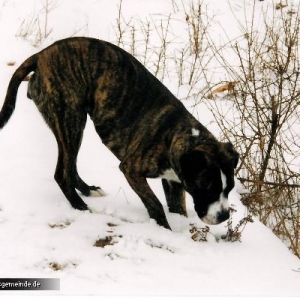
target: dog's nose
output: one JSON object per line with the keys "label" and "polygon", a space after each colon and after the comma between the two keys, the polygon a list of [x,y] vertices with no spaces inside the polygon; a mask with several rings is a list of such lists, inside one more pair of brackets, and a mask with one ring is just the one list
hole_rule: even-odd
{"label": "dog's nose", "polygon": [[228,220],[230,215],[228,210],[222,210],[222,211],[218,213],[217,217],[218,223],[221,223],[227,220]]}

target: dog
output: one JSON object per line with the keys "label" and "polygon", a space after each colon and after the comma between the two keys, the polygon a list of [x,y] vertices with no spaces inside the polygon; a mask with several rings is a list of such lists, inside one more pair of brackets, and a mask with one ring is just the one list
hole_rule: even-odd
{"label": "dog", "polygon": [[54,177],[65,196],[75,209],[86,210],[89,208],[76,191],[77,190],[88,197],[92,191],[103,191],[99,187],[86,185],[77,172],[76,162],[88,114],[94,123],[95,129],[102,141],[120,161],[119,168],[124,174],[129,184],[145,205],[150,217],[163,227],[171,229],[162,205],[148,184],[146,178],[161,178],[168,207],[170,212],[187,216],[185,200],[185,190],[192,196],[195,210],[201,220],[209,224],[219,224],[229,218],[228,194],[234,188],[234,170],[238,164],[239,155],[230,143],[221,143],[197,120],[193,117],[176,97],[134,57],[120,48],[110,43],[91,38],[77,37],[58,41],[24,61],[13,75],[9,83],[5,100],[0,115],[0,128],[3,128],[10,118],[15,108],[17,92],[22,81],[29,73],[33,72],[28,84],[27,97],[32,99],[55,136],[58,146],[58,160]]}

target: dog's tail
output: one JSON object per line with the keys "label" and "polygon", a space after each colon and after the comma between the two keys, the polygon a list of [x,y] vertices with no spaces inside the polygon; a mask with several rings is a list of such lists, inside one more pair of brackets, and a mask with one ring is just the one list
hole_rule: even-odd
{"label": "dog's tail", "polygon": [[37,56],[33,55],[23,62],[15,72],[12,77],[9,83],[5,100],[2,108],[0,114],[0,129],[2,129],[6,124],[10,118],[14,111],[16,102],[17,94],[19,86],[23,80],[30,72],[35,71],[35,70],[37,66]]}

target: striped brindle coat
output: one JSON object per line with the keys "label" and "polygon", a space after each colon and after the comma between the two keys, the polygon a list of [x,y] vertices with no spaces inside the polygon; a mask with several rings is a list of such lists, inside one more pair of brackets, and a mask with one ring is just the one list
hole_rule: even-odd
{"label": "striped brindle coat", "polygon": [[76,190],[87,196],[94,190],[102,191],[99,187],[87,185],[80,177],[77,171],[76,160],[81,143],[84,128],[89,114],[102,141],[115,155],[120,161],[120,168],[132,188],[141,199],[148,211],[150,217],[156,220],[159,225],[170,228],[161,203],[148,185],[146,178],[161,178],[169,210],[171,212],[187,215],[185,203],[185,191],[191,194],[197,214],[204,221],[210,224],[217,224],[229,218],[228,195],[234,185],[234,169],[237,165],[238,155],[230,143],[221,143],[201,124],[189,113],[181,102],[135,58],[123,50],[107,42],[89,38],[70,38],[57,42],[24,61],[11,78],[2,110],[0,114],[0,128],[4,127],[14,111],[18,87],[26,75],[33,71],[28,87],[28,97],[32,99],[57,139],[59,152],[57,165],[54,177],[62,191],[73,207],[80,210],[88,209],[86,203],[81,199]]}

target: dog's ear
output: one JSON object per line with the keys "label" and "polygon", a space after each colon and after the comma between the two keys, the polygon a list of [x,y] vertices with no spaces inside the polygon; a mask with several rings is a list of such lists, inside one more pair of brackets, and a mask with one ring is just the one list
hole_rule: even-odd
{"label": "dog's ear", "polygon": [[185,178],[194,178],[199,172],[199,170],[204,169],[207,167],[208,163],[208,158],[206,154],[205,150],[200,147],[196,147],[182,155],[180,159],[180,165],[182,173]]}
{"label": "dog's ear", "polygon": [[226,143],[222,143],[222,160],[221,164],[229,166],[235,168],[237,167],[239,159],[239,154],[234,148],[232,144],[233,143],[228,142]]}

